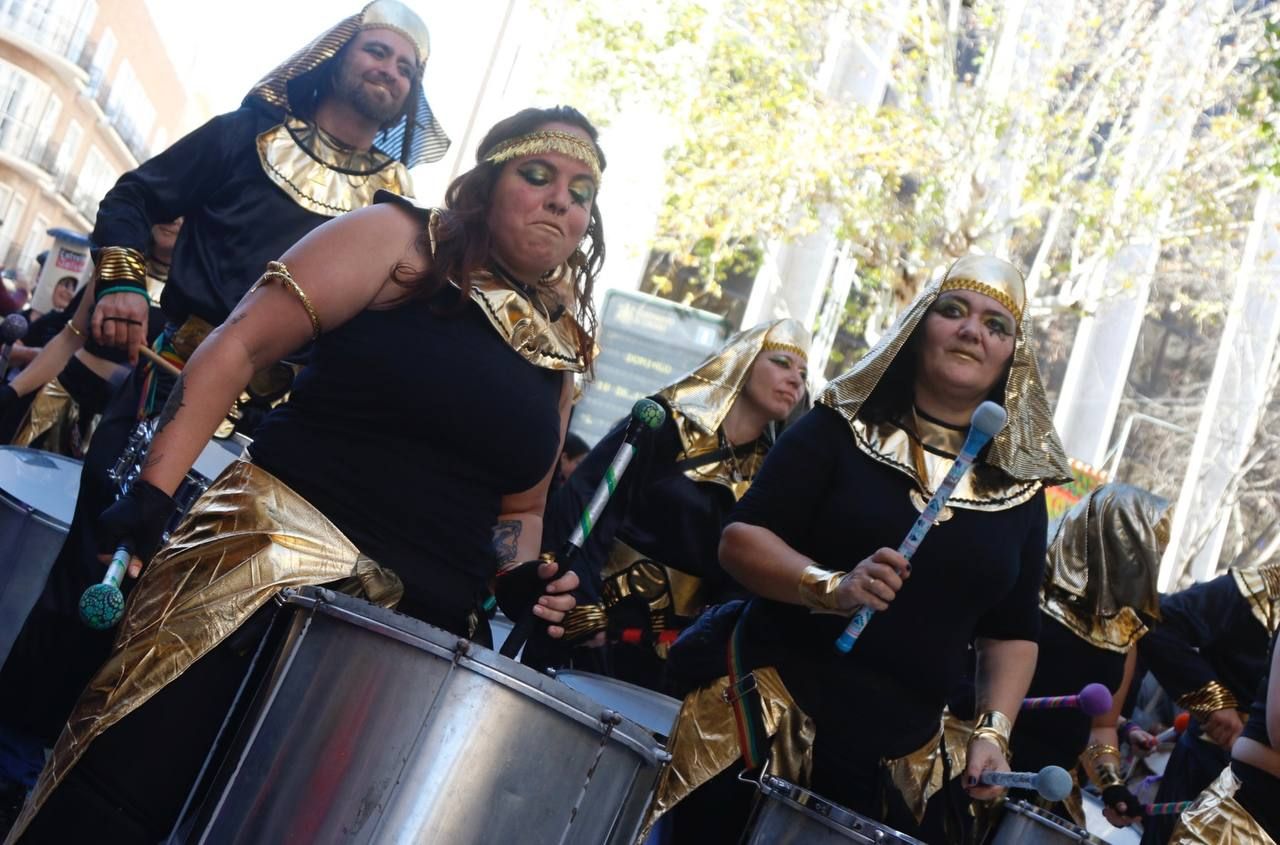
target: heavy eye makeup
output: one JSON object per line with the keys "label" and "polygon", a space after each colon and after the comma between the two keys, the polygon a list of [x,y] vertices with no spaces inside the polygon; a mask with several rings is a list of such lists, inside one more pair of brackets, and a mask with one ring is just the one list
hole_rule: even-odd
{"label": "heavy eye makeup", "polygon": [[[952,319],[962,318],[969,313],[969,302],[958,296],[943,296],[936,301],[931,311],[945,318]],[[990,333],[998,337],[1005,338],[1013,335],[1014,329],[1010,320],[1000,314],[990,313],[983,320],[984,325]]]}
{"label": "heavy eye makeup", "polygon": [[794,367],[798,367],[802,379],[807,381],[808,375],[808,371],[806,367],[797,364],[790,358],[785,355],[771,355],[768,360],[772,363],[784,369],[790,370]]}
{"label": "heavy eye makeup", "polygon": [[596,192],[596,185],[592,179],[584,176],[576,178],[570,183],[569,192],[575,204],[582,206],[588,206],[594,199]]}

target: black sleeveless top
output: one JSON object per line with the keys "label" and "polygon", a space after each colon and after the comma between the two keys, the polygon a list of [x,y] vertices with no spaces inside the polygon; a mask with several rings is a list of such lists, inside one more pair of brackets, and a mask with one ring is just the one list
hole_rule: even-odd
{"label": "black sleeveless top", "polygon": [[535,486],[553,466],[559,441],[559,402],[565,373],[535,366],[510,347],[473,300],[459,304],[458,290],[449,287],[431,300],[417,299],[388,310],[367,310],[320,338],[293,387],[290,400],[272,411],[257,431],[250,452],[254,460],[313,504],[368,556],[397,573],[405,583],[406,600],[417,601],[461,580],[479,584],[497,569],[492,537],[502,497]]}

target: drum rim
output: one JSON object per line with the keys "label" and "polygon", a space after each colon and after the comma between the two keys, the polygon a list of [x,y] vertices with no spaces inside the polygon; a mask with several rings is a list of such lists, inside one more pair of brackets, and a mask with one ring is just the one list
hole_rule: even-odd
{"label": "drum rim", "polygon": [[1058,832],[1076,837],[1076,841],[1093,845],[1105,845],[1105,841],[1083,828],[1047,810],[1022,799],[1013,799],[1005,798],[1003,803],[1006,810],[1024,816],[1033,817],[1049,826]]}
{"label": "drum rim", "polygon": [[[415,618],[397,614],[399,622],[423,626],[440,638],[455,643],[452,648],[385,621],[367,616],[358,611],[368,608],[387,613],[396,613],[358,598],[316,586],[306,586],[281,590],[281,601],[321,615],[329,616],[429,653],[474,672],[538,702],[584,726],[603,733],[606,726],[605,718],[612,714],[620,720],[609,732],[610,738],[637,754],[650,766],[658,767],[671,757],[655,739],[652,732],[618,712],[605,707],[570,687],[487,648]],[[538,678],[560,687],[554,693],[539,686]]]}
{"label": "drum rim", "polygon": [[[549,676],[582,694],[590,696],[586,691],[579,689],[564,679],[584,678],[593,681],[603,681],[602,686],[623,693],[636,696],[637,700],[643,700],[655,708],[660,707],[673,709],[673,716],[670,724],[664,730],[654,730],[638,722],[651,733],[664,737],[669,737],[678,718],[679,711],[683,704],[681,700],[655,690],[612,677],[582,670],[568,669],[549,670]],[[662,701],[654,700],[655,696]]]}
{"label": "drum rim", "polygon": [[832,810],[850,817],[850,821],[860,821],[871,824],[875,831],[889,830],[905,845],[928,845],[926,843],[855,812],[810,790],[775,775],[763,773],[757,785],[764,796],[803,811],[820,823],[838,832],[853,832],[865,838],[869,838],[851,825],[809,806],[808,802],[814,799],[820,801]]}

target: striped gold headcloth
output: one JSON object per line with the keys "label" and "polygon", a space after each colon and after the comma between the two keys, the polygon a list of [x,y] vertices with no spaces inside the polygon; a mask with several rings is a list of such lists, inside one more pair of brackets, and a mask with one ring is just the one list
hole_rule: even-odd
{"label": "striped gold headcloth", "polygon": [[986,289],[1002,291],[1017,305],[1018,326],[1012,363],[1003,400],[1009,422],[994,439],[986,461],[1019,481],[1042,481],[1047,484],[1068,481],[1072,476],[1067,458],[1056,432],[1035,357],[1032,329],[1024,308],[1021,275],[1010,263],[990,256],[968,256],[955,262],[945,275],[930,282],[874,346],[853,368],[829,382],[816,401],[832,407],[853,425],[862,406],[949,281],[951,289],[965,288],[986,294]]}
{"label": "striped gold headcloth", "polygon": [[799,321],[785,318],[756,326],[735,335],[687,375],[657,393],[670,407],[707,434],[715,434],[744,387],[753,362],[762,350],[777,349],[795,353],[807,358],[810,341],[809,333]]}
{"label": "striped gold headcloth", "polygon": [[[331,59],[362,30],[384,28],[398,32],[412,42],[419,54],[418,75],[419,80],[429,53],[429,34],[426,26],[416,14],[397,0],[374,0],[359,13],[346,18],[317,37],[274,69],[253,86],[246,98],[255,98],[287,113],[296,114],[298,104],[290,104],[288,90],[290,82],[315,70]],[[373,146],[411,167],[420,163],[437,161],[448,151],[450,140],[434,116],[421,85],[417,87],[417,101],[405,119],[378,133]]]}

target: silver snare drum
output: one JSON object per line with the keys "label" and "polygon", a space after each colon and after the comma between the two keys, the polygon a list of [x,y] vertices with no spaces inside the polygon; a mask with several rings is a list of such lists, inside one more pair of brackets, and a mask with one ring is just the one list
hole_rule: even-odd
{"label": "silver snare drum", "polygon": [[759,784],[761,793],[756,810],[744,842],[748,845],[844,845],[851,842],[867,845],[878,843],[898,843],[902,845],[926,845],[919,840],[899,832],[822,798],[816,794],[775,776],[763,775]]}
{"label": "silver snare drum", "polygon": [[4,662],[31,608],[42,592],[51,567],[61,548],[74,513],[82,467],[81,461],[60,455],[27,448],[4,446],[0,448],[0,666]]}
{"label": "silver snare drum", "polygon": [[1089,833],[1072,822],[1022,800],[1009,800],[1004,803],[1002,816],[991,845],[1067,845],[1071,843],[1087,843],[1091,845],[1105,845],[1103,840]]}
{"label": "silver snare drum", "polygon": [[630,843],[634,840],[661,763],[669,758],[648,731],[550,677],[417,620],[321,588],[309,587],[281,594],[294,614],[284,641],[239,730],[207,800],[191,822],[179,823],[183,841],[213,843],[448,843],[456,845],[509,842],[564,843]]}

